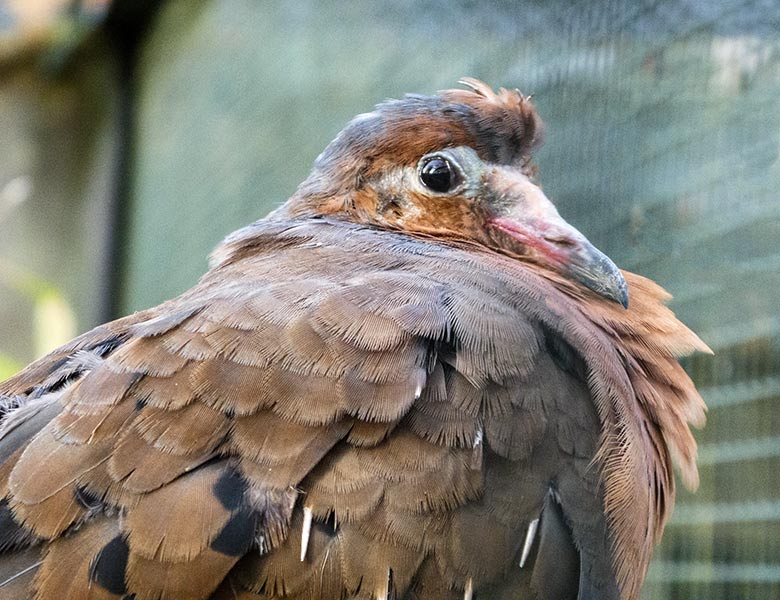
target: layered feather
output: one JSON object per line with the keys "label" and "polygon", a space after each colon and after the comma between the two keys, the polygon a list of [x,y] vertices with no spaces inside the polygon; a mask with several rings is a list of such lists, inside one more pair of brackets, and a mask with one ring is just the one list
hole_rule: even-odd
{"label": "layered feather", "polygon": [[[460,237],[434,239],[306,213],[345,201],[343,192],[361,178],[445,143],[472,145],[484,159],[529,171],[530,151],[538,142],[542,126],[527,97],[468,80],[471,90],[390,102],[350,127],[328,148],[288,209],[233,234],[213,255],[211,270],[187,293],[162,305],[92,330],[0,385],[5,407],[12,409],[0,431],[0,571],[24,574],[13,581],[15,597],[162,600],[177,598],[463,598],[475,592],[493,598],[555,594],[634,599],[673,503],[673,461],[687,485],[696,486],[696,447],[688,425],[702,425],[705,406],[675,358],[707,347],[663,306],[669,297],[651,281],[626,273],[631,302],[628,312],[527,257],[494,251]],[[555,589],[543,587],[556,568],[566,575]],[[345,147],[365,160],[339,158]],[[299,212],[301,198],[316,199]]]}

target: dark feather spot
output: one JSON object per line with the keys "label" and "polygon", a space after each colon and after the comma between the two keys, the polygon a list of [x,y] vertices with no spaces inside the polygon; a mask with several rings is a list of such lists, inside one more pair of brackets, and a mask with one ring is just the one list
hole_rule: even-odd
{"label": "dark feather spot", "polygon": [[77,501],[85,508],[89,510],[98,510],[102,505],[102,499],[103,498],[88,490],[84,486],[80,486],[75,489],[74,495]]}
{"label": "dark feather spot", "polygon": [[[74,373],[71,372],[56,380],[53,384],[45,386],[41,385],[37,385],[26,392],[32,399],[37,399],[50,392],[55,391],[63,386],[74,377],[80,374],[83,371],[79,370]],[[66,365],[70,359],[69,355],[54,362],[49,370],[50,373],[54,373],[61,368]]]}
{"label": "dark feather spot", "polygon": [[235,511],[242,503],[247,486],[243,478],[233,469],[227,467],[214,485],[213,492],[215,496],[226,510]]}
{"label": "dark feather spot", "polygon": [[8,504],[7,498],[0,500],[0,552],[6,551],[30,545],[34,539],[33,536],[18,523],[13,519],[13,514]]}
{"label": "dark feather spot", "polygon": [[[33,398],[37,398],[60,389],[83,374],[85,370],[82,368],[73,368],[62,373],[62,375],[52,382],[48,382],[44,385],[35,386],[27,392]],[[81,350],[91,352],[101,358],[105,357],[112,353],[115,349],[125,342],[127,338],[127,334],[118,334],[87,346]],[[52,364],[47,371],[51,374],[54,374],[69,363],[73,357],[72,354],[61,358]]]}
{"label": "dark feather spot", "polygon": [[249,550],[253,542],[255,534],[255,516],[253,512],[248,509],[244,509],[234,514],[225,525],[214,540],[210,544],[211,549],[229,556],[242,556]]}
{"label": "dark feather spot", "polygon": [[584,361],[578,352],[557,333],[548,328],[544,328],[544,335],[546,347],[556,365],[562,370],[583,382],[587,382],[587,374]]}
{"label": "dark feather spot", "polygon": [[95,582],[108,591],[117,595],[122,595],[126,594],[125,572],[129,554],[129,548],[124,538],[119,534],[103,547],[98,553],[90,566],[89,575],[90,580]]}
{"label": "dark feather spot", "polygon": [[336,520],[336,515],[335,511],[331,511],[328,515],[326,519],[322,524],[326,531],[334,533],[338,531],[338,524]]}
{"label": "dark feather spot", "polygon": [[86,350],[93,352],[102,358],[106,357],[127,340],[129,336],[125,333],[117,334],[95,343],[87,347]]}
{"label": "dark feather spot", "polygon": [[534,562],[531,585],[537,592],[539,597],[575,600],[578,596],[580,577],[580,557],[569,526],[562,509],[551,492],[547,495],[541,517],[538,546]]}

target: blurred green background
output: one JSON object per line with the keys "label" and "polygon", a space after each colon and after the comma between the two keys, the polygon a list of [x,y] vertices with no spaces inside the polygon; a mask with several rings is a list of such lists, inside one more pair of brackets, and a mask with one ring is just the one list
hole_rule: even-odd
{"label": "blurred green background", "polygon": [[468,1],[262,2],[258,0],[83,0],[0,0],[0,375],[6,375],[55,344],[106,319],[153,305],[188,288],[206,268],[206,254],[231,230],[259,218],[288,197],[306,175],[315,156],[351,117],[387,97],[452,87],[462,74],[531,93],[547,125],[547,143],[538,155],[542,184],[563,215],[620,265],[653,278],[674,294],[673,309],[715,349],[716,357],[697,357],[685,362],[710,406],[708,427],[700,433],[702,486],[695,496],[683,491],[643,593],[645,599],[780,599],[780,211],[780,3],[772,0],[720,0]]}

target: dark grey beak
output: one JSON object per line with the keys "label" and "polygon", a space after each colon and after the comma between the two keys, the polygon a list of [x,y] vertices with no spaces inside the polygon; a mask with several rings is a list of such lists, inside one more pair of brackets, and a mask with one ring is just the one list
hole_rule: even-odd
{"label": "dark grey beak", "polygon": [[628,307],[628,291],[626,281],[618,268],[611,260],[588,241],[583,234],[564,220],[542,190],[516,169],[496,167],[487,175],[487,183],[495,193],[496,205],[491,207],[495,215],[491,221],[492,225],[512,237],[525,247],[543,257],[545,261],[571,279],[580,283],[603,297]]}
{"label": "dark grey beak", "polygon": [[579,247],[574,250],[568,263],[563,269],[565,273],[598,294],[621,304],[624,308],[628,308],[628,290],[626,282],[622,274],[615,263],[583,237]]}

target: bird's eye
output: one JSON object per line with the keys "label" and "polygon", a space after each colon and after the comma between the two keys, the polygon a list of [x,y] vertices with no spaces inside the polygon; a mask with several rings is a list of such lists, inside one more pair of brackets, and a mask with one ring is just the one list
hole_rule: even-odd
{"label": "bird's eye", "polygon": [[440,156],[434,156],[424,160],[419,170],[419,176],[420,180],[424,186],[433,191],[439,193],[445,193],[450,191],[457,187],[460,182],[460,177],[459,173],[448,160]]}

